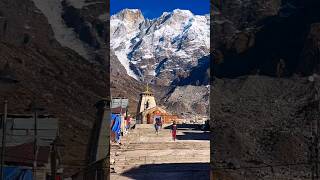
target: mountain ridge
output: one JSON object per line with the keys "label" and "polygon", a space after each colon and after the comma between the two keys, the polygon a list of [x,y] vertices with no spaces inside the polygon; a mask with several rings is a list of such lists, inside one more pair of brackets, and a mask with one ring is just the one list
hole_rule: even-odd
{"label": "mountain ridge", "polygon": [[210,45],[209,40],[210,38],[209,15],[194,15],[191,11],[187,10],[176,9],[169,13],[165,12],[159,17],[151,20],[144,17],[140,9],[123,9],[118,13],[111,16],[110,25],[111,40],[110,45],[123,66],[125,67],[128,75],[140,81],[146,80],[159,85],[170,85],[174,80],[177,74],[181,73],[181,71],[188,71],[193,67],[197,65],[197,60],[209,54]]}

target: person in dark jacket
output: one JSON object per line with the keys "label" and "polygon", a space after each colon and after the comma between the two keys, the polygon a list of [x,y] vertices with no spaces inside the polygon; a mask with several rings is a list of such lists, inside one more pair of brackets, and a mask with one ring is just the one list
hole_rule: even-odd
{"label": "person in dark jacket", "polygon": [[157,136],[159,133],[159,131],[162,125],[162,122],[160,117],[157,117],[155,120],[155,128]]}

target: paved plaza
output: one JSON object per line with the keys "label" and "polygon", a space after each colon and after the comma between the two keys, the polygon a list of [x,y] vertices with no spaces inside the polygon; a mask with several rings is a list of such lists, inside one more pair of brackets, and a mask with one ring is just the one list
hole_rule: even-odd
{"label": "paved plaza", "polygon": [[152,124],[137,124],[135,127],[127,136],[123,137],[121,146],[117,145],[111,145],[111,155],[110,159],[111,163],[111,180],[127,180],[131,179],[140,180],[155,180],[159,179],[172,180],[177,180],[181,179],[186,180],[190,180],[194,179],[201,180],[209,180],[210,145],[209,132],[198,130],[193,126],[178,127],[177,136],[177,140],[173,141],[171,137],[169,126],[162,128],[158,136],[155,132]]}

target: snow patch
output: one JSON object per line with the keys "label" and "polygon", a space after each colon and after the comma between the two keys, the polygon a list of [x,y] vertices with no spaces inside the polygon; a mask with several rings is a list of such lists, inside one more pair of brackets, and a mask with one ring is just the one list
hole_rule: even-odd
{"label": "snow patch", "polygon": [[177,14],[185,16],[193,16],[193,13],[189,10],[175,9],[174,11],[173,9],[173,14]]}
{"label": "snow patch", "polygon": [[115,54],[121,63],[125,68],[127,72],[127,74],[137,80],[139,80],[139,78],[137,76],[130,67],[130,64],[127,58],[127,55],[126,54],[122,52],[116,51]]}
{"label": "snow patch", "polygon": [[141,13],[141,10],[139,9],[132,9],[126,8],[122,10],[121,9],[120,13],[130,12],[135,13]]}
{"label": "snow patch", "polygon": [[63,12],[61,2],[61,0],[33,0],[33,1],[38,9],[42,11],[42,12],[46,17],[53,30],[56,39],[62,46],[67,47],[73,50],[86,59],[89,59],[88,51],[86,47],[87,47],[83,42],[78,39],[76,34],[73,30],[72,28],[68,28],[61,17],[61,15]]}
{"label": "snow patch", "polygon": [[147,59],[154,58],[153,54],[145,54],[144,56],[143,54],[143,59]]}
{"label": "snow patch", "polygon": [[156,74],[155,70],[152,70],[148,72],[148,75],[152,76],[156,76]]}

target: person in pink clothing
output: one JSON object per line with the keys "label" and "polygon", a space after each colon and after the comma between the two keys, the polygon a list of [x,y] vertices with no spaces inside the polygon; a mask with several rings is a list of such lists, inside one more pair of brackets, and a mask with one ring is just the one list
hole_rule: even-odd
{"label": "person in pink clothing", "polygon": [[174,141],[176,140],[176,136],[177,126],[175,121],[174,120],[171,128],[172,137]]}

